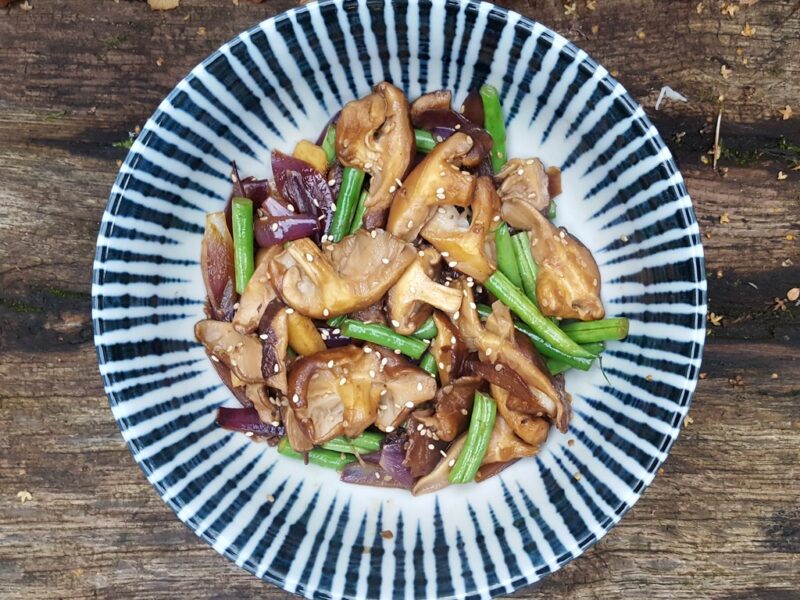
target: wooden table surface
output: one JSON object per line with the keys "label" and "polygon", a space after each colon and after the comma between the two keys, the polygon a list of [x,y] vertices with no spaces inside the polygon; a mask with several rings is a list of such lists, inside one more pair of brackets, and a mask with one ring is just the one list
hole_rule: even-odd
{"label": "wooden table surface", "polygon": [[[793,0],[576,0],[515,0],[508,5],[568,36],[613,72],[644,107],[677,157],[698,214],[706,252],[711,316],[703,370],[687,425],[656,481],[617,527],[589,552],[535,588],[518,592],[517,597],[780,600],[800,597],[800,307],[786,298],[800,283],[800,61],[800,2]],[[90,278],[97,228],[124,149],[112,146],[145,120],[180,78],[224,41],[262,19],[294,6],[292,1],[183,0],[178,10],[154,13],[143,0],[30,0],[0,9],[0,598],[196,598],[287,597],[285,593],[248,575],[196,538],[161,501],[132,459],[110,414],[97,369],[90,320]],[[667,84],[687,97],[687,103],[666,101],[658,112],[653,107],[660,87]],[[715,121],[721,109],[722,153],[716,171],[710,163]]]}

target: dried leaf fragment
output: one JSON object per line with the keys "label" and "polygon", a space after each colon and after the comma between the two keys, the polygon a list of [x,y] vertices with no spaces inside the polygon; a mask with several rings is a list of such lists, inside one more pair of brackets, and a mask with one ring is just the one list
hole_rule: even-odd
{"label": "dried leaf fragment", "polygon": [[699,15],[703,13],[705,9],[705,4],[704,6],[703,2],[699,2],[696,6],[695,9],[697,14]]}
{"label": "dried leaf fragment", "polygon": [[788,176],[785,172],[781,171],[779,171],[777,175],[777,180],[782,181],[787,179],[789,177]]}
{"label": "dried leaf fragment", "polygon": [[740,8],[739,5],[734,4],[731,2],[724,2],[721,8],[721,13],[731,17],[735,17],[738,12]]}
{"label": "dried leaf fragment", "polygon": [[791,289],[787,292],[787,299],[792,302],[794,302],[800,299],[800,288],[796,287]]}
{"label": "dried leaf fragment", "polygon": [[26,12],[33,10],[33,6],[26,0],[20,5],[20,9]]}
{"label": "dried leaf fragment", "polygon": [[564,16],[576,15],[577,7],[577,2],[565,2],[564,5]]}
{"label": "dried leaf fragment", "polygon": [[25,504],[27,501],[31,501],[32,499],[32,495],[29,491],[25,490],[24,490],[17,492],[17,497],[19,500],[21,504]]}
{"label": "dried leaf fragment", "polygon": [[180,0],[148,0],[148,4],[152,10],[160,10],[158,11],[173,10],[179,6]]}
{"label": "dried leaf fragment", "polygon": [[724,212],[719,218],[719,222],[722,224],[729,224],[730,222],[729,214],[728,212]]}
{"label": "dried leaf fragment", "polygon": [[716,326],[720,326],[722,323],[723,317],[724,319],[723,315],[718,315],[713,312],[708,313],[708,321],[712,323],[712,325]]}
{"label": "dried leaf fragment", "polygon": [[596,4],[597,0],[586,0],[586,6],[587,10],[592,11],[596,10]]}
{"label": "dried leaf fragment", "polygon": [[778,111],[782,118],[782,120],[789,120],[793,115],[793,111],[791,107],[792,106],[787,105],[783,108],[778,110]]}
{"label": "dried leaf fragment", "polygon": [[755,28],[752,27],[749,23],[750,22],[745,22],[745,23],[741,32],[741,35],[745,37],[753,37],[755,33]]}
{"label": "dried leaf fragment", "polygon": [[733,71],[733,70],[726,65],[722,65],[720,69],[720,73],[724,80],[729,80]]}

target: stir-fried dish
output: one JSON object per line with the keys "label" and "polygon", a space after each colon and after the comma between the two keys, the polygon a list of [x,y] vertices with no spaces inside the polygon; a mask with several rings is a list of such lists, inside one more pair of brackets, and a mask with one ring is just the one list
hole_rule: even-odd
{"label": "stir-fried dish", "polygon": [[605,318],[598,267],[590,251],[564,228],[554,224],[561,173],[535,157],[507,157],[504,119],[497,90],[488,84],[469,94],[460,110],[453,109],[450,91],[428,93],[410,103],[398,88],[384,81],[365,97],[344,105],[315,143],[301,140],[290,154],[272,152],[272,179],[241,178],[234,164],[232,197],[224,211],[207,215],[201,254],[209,317],[195,325],[196,338],[204,345],[220,377],[243,407],[218,409],[218,425],[276,446],[281,454],[340,471],[343,482],[406,489],[418,494],[491,477],[516,461],[537,454],[552,427],[566,433],[572,412],[562,373],[571,368],[589,370],[604,349],[603,342],[625,338],[629,324],[625,318]]}

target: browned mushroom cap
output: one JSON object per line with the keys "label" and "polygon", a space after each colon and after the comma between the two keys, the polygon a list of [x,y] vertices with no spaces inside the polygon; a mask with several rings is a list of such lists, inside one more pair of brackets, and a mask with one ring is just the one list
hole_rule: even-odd
{"label": "browned mushroom cap", "polygon": [[535,455],[540,445],[546,439],[550,424],[544,419],[535,419],[541,432],[535,444],[524,441],[517,436],[513,427],[509,425],[502,413],[497,415],[494,427],[482,465],[508,461]]}
{"label": "browned mushroom cap", "polygon": [[465,433],[451,444],[446,453],[434,470],[427,475],[419,479],[412,488],[412,495],[420,495],[437,491],[449,485],[449,474],[462,450],[466,439]]}
{"label": "browned mushroom cap", "polygon": [[600,295],[600,273],[594,258],[589,250],[565,229],[557,227],[539,212],[532,215],[533,219],[530,228],[532,256],[539,267],[536,285],[536,294],[539,307],[546,316],[587,320],[595,320],[603,318],[605,314]]}
{"label": "browned mushroom cap", "polygon": [[270,302],[276,298],[276,293],[269,279],[269,263],[281,250],[280,246],[274,246],[259,253],[256,268],[239,300],[239,306],[233,319],[234,328],[241,333],[251,333],[256,330],[263,314]]}
{"label": "browned mushroom cap", "polygon": [[427,475],[434,469],[441,459],[449,443],[438,438],[433,431],[426,426],[426,420],[432,416],[432,410],[415,410],[408,419],[407,428],[407,434],[408,441],[405,449],[406,451],[403,463],[410,470],[412,477],[417,478]]}
{"label": "browned mushroom cap", "polygon": [[[564,405],[563,398],[555,388],[553,380],[540,361],[536,359],[535,350],[525,344],[525,338],[516,336],[511,315],[507,307],[498,301],[492,305],[493,311],[484,326],[479,320],[471,289],[462,281],[455,283],[464,293],[458,320],[454,320],[468,348],[473,351],[478,351],[481,362],[493,365],[501,370],[508,369],[517,375],[527,388],[528,396],[526,400],[531,414],[544,413],[555,421],[565,431],[569,416],[569,407]],[[510,386],[510,373],[491,382],[517,390],[517,386]]]}
{"label": "browned mushroom cap", "polygon": [[501,213],[504,220],[510,225],[519,229],[529,229],[532,225],[532,212],[546,211],[550,202],[550,196],[548,190],[549,178],[540,160],[535,158],[529,159],[514,158],[509,160],[494,177],[499,184],[497,191],[502,203]]}
{"label": "browned mushroom cap", "polygon": [[499,223],[500,204],[490,177],[480,177],[477,181],[471,208],[472,215],[470,221],[453,207],[440,207],[422,230],[421,235],[439,251],[451,267],[482,282],[491,275],[495,268],[494,229]]}
{"label": "browned mushroom cap", "polygon": [[[491,384],[491,394],[497,404],[497,409],[499,414],[518,437],[527,444],[537,448],[546,440],[550,426],[549,421],[541,416],[537,416],[513,410],[509,406],[509,399],[512,398],[508,391],[497,385]],[[496,458],[487,462],[494,462],[498,460],[509,460]]]}
{"label": "browned mushroom cap", "polygon": [[262,345],[257,337],[252,335],[246,335],[236,331],[232,323],[212,320],[201,320],[195,326],[195,336],[215,358],[219,360],[228,367],[235,378],[234,383],[266,383],[261,369],[262,359]]}
{"label": "browned mushroom cap", "polygon": [[468,135],[458,132],[436,146],[425,159],[416,166],[403,183],[392,204],[386,229],[399,238],[409,241],[414,240],[420,231],[434,214],[437,206],[452,205],[464,207],[468,205],[473,193],[475,182],[474,176],[467,172],[461,170],[463,159],[472,147],[473,141]]}
{"label": "browned mushroom cap", "polygon": [[[437,334],[433,339],[430,346],[430,351],[437,364],[438,374],[442,385],[447,385],[452,379],[460,377],[468,352],[467,346],[463,341],[458,330],[448,318],[437,312],[433,317],[437,330]],[[445,288],[458,294],[459,303],[455,310],[460,308],[462,293],[458,288]]]}
{"label": "browned mushroom cap", "polygon": [[247,397],[255,408],[261,421],[268,424],[279,426],[281,422],[281,415],[278,403],[270,397],[267,386],[260,384],[249,384],[245,386]]}
{"label": "browned mushroom cap", "polygon": [[432,248],[426,251],[421,251],[424,255],[417,258],[389,291],[387,297],[387,305],[391,324],[396,331],[405,335],[409,335],[415,332],[429,316],[433,306],[449,314],[455,312],[461,304],[461,293],[457,290],[437,283],[431,279],[429,273],[433,273],[428,257],[434,252],[438,262],[438,253]]}
{"label": "browned mushroom cap", "polygon": [[426,112],[442,110],[451,110],[452,95],[450,90],[437,90],[420,96],[411,104],[410,113],[412,124],[416,123]]}
{"label": "browned mushroom cap", "polygon": [[430,375],[390,352],[385,354],[369,346],[362,349],[352,345],[328,350],[300,358],[294,363],[289,376],[288,406],[286,424],[290,443],[295,450],[304,452],[337,436],[356,437],[373,424],[388,432],[394,430],[410,411],[419,403],[432,399],[437,385]]}
{"label": "browned mushroom cap", "polygon": [[382,230],[367,231],[363,229],[335,244],[326,244],[324,253],[311,240],[306,238],[289,243],[270,263],[269,272],[277,293],[286,304],[305,315],[314,318],[327,318],[365,308],[377,302],[398,279],[415,258],[416,254],[412,247]]}
{"label": "browned mushroom cap", "polygon": [[271,301],[262,315],[257,332],[262,345],[262,358],[261,367],[262,375],[266,380],[267,385],[276,389],[285,394],[287,390],[287,370],[286,365],[289,335],[287,309],[276,299]]}
{"label": "browned mushroom cap", "polygon": [[460,378],[438,390],[434,399],[435,413],[426,415],[416,412],[418,422],[422,424],[425,430],[432,432],[439,440],[452,441],[459,435],[467,430],[475,394],[481,385],[480,377],[471,376]]}
{"label": "browned mushroom cap", "polygon": [[363,98],[346,104],[339,116],[336,126],[336,153],[342,164],[365,171],[371,175],[364,219],[365,227],[370,228],[382,226],[399,181],[404,178],[415,152],[415,139],[409,116],[408,103],[401,90],[385,81],[375,86],[373,93]]}
{"label": "browned mushroom cap", "polygon": [[201,246],[201,267],[209,304],[210,316],[219,320],[229,320],[233,313],[236,296],[234,273],[234,254],[233,241],[228,229],[224,212],[207,213],[204,234]]}

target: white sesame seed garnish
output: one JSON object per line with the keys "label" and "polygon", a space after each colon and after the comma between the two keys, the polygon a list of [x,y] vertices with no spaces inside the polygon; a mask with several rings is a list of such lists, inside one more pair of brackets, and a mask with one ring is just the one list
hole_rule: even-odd
{"label": "white sesame seed garnish", "polygon": [[453,320],[458,320],[460,316],[460,311],[456,311],[453,315]]}
{"label": "white sesame seed garnish", "polygon": [[347,380],[345,377],[341,377],[339,381],[339,385],[341,386],[346,384]]}
{"label": "white sesame seed garnish", "polygon": [[500,221],[500,217],[499,215],[495,215],[493,218],[494,223],[495,222],[499,222]]}
{"label": "white sesame seed garnish", "polygon": [[329,309],[325,308],[322,312],[325,317],[329,316],[330,314],[330,313]]}
{"label": "white sesame seed garnish", "polygon": [[377,231],[373,229],[373,230],[370,231],[370,235],[372,239],[375,239],[377,236]]}
{"label": "white sesame seed garnish", "polygon": [[448,267],[453,268],[457,266],[457,261],[452,261],[448,262]]}
{"label": "white sesame seed garnish", "polygon": [[443,207],[439,207],[437,210],[438,213],[441,214],[445,214],[446,211],[445,210]]}
{"label": "white sesame seed garnish", "polygon": [[441,135],[437,135],[436,134],[435,139],[437,143],[441,143],[443,141],[443,137]]}
{"label": "white sesame seed garnish", "polygon": [[293,314],[295,312],[293,308],[290,307],[286,309],[286,314],[289,315]]}
{"label": "white sesame seed garnish", "polygon": [[498,364],[495,364],[495,370],[499,372],[500,371],[504,368],[503,367],[500,363],[496,363]]}
{"label": "white sesame seed garnish", "polygon": [[376,377],[376,372],[373,370],[369,370],[369,377],[373,379]]}
{"label": "white sesame seed garnish", "polygon": [[280,422],[278,421],[272,421],[271,424],[274,427],[278,427],[280,424]]}
{"label": "white sesame seed garnish", "polygon": [[244,434],[248,437],[253,437],[254,433],[250,431],[248,431]]}
{"label": "white sesame seed garnish", "polygon": [[395,185],[393,185],[389,187],[389,193],[394,193],[396,190],[397,189]]}
{"label": "white sesame seed garnish", "polygon": [[455,336],[451,336],[450,340],[450,344],[453,345],[455,345],[457,341],[456,337]]}
{"label": "white sesame seed garnish", "polygon": [[445,177],[446,175],[445,171],[441,171],[439,174],[440,177]]}
{"label": "white sesame seed garnish", "polygon": [[469,414],[467,409],[463,408],[462,407],[461,412],[460,410],[461,414],[465,416]]}
{"label": "white sesame seed garnish", "polygon": [[455,464],[456,460],[455,459],[451,459],[448,463],[449,467],[451,467],[452,468]]}
{"label": "white sesame seed garnish", "polygon": [[405,403],[405,407],[410,409],[415,407],[413,406],[415,406],[413,402],[409,401]]}
{"label": "white sesame seed garnish", "polygon": [[438,367],[440,370],[444,370],[445,366],[446,365],[442,362],[440,362],[438,363]]}
{"label": "white sesame seed garnish", "polygon": [[300,402],[300,398],[298,394],[296,392],[292,397],[292,402],[296,403],[294,404],[299,404]]}
{"label": "white sesame seed garnish", "polygon": [[272,223],[270,227],[273,232],[278,230],[278,224],[276,223]]}
{"label": "white sesame seed garnish", "polygon": [[211,360],[218,363],[220,362],[219,358],[214,355],[211,355]]}
{"label": "white sesame seed garnish", "polygon": [[394,426],[390,425],[386,427],[385,430],[388,433],[390,433],[395,430]]}
{"label": "white sesame seed garnish", "polygon": [[385,264],[389,264],[389,259],[385,257],[384,256],[381,260],[382,263]]}
{"label": "white sesame seed garnish", "polygon": [[421,392],[423,389],[422,383],[420,382],[418,382],[416,386],[417,391]]}
{"label": "white sesame seed garnish", "polygon": [[382,389],[379,395],[380,396],[385,396],[387,394],[387,390],[386,389]]}
{"label": "white sesame seed garnish", "polygon": [[522,176],[524,173],[524,169],[521,168],[517,170],[517,175]]}
{"label": "white sesame seed garnish", "polygon": [[365,346],[362,348],[364,353],[368,354],[372,352],[372,348],[369,347],[369,346]]}
{"label": "white sesame seed garnish", "polygon": [[396,328],[400,326],[400,322],[395,319],[392,319],[391,322],[392,326]]}
{"label": "white sesame seed garnish", "polygon": [[430,450],[434,450],[435,448],[436,447],[432,444],[428,444],[427,447]]}
{"label": "white sesame seed garnish", "polygon": [[287,203],[287,209],[291,212],[295,212],[295,208],[293,204],[289,203],[288,205]]}
{"label": "white sesame seed garnish", "polygon": [[335,185],[336,181],[335,179],[331,179],[326,183],[330,186],[328,187],[332,187]]}
{"label": "white sesame seed garnish", "polygon": [[262,340],[266,340],[268,339],[268,335],[266,334],[260,334],[259,337]]}
{"label": "white sesame seed garnish", "polygon": [[449,257],[449,252],[445,251],[443,251],[442,253],[441,251],[441,256],[446,258]]}
{"label": "white sesame seed garnish", "polygon": [[336,212],[337,208],[337,206],[335,202],[332,202],[331,204],[331,208],[332,212]]}
{"label": "white sesame seed garnish", "polygon": [[370,170],[372,167],[373,166],[372,162],[368,162],[370,161],[364,163],[364,170]]}
{"label": "white sesame seed garnish", "polygon": [[305,257],[308,262],[313,262],[314,258],[312,254],[311,253],[307,253],[306,252]]}
{"label": "white sesame seed garnish", "polygon": [[402,352],[398,349],[395,349],[394,352],[396,355],[400,355],[401,353]]}
{"label": "white sesame seed garnish", "polygon": [[485,354],[487,357],[491,355],[493,351],[493,349],[492,348],[488,348],[485,350]]}
{"label": "white sesame seed garnish", "polygon": [[440,187],[436,189],[436,194],[444,194],[445,192],[445,191],[444,187]]}
{"label": "white sesame seed garnish", "polygon": [[333,368],[334,364],[334,362],[333,360],[329,360],[327,363],[327,367],[330,369]]}
{"label": "white sesame seed garnish", "polygon": [[403,185],[402,181],[398,178],[395,178],[395,181],[398,187],[402,187]]}
{"label": "white sesame seed garnish", "polygon": [[379,480],[380,480],[381,476],[379,472],[375,472],[375,478]]}
{"label": "white sesame seed garnish", "polygon": [[280,366],[276,363],[273,368],[274,373],[276,373],[276,374],[280,372]]}
{"label": "white sesame seed garnish", "polygon": [[476,310],[477,308],[477,306],[475,302],[470,302],[469,305],[471,309]]}
{"label": "white sesame seed garnish", "polygon": [[414,227],[413,226],[413,220],[409,220],[407,223],[407,227],[410,228]]}

